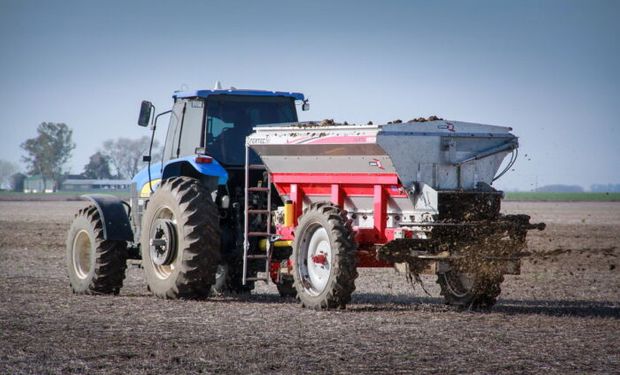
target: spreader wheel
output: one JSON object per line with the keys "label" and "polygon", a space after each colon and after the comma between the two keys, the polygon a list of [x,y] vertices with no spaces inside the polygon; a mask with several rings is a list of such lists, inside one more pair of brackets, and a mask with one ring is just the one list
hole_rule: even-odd
{"label": "spreader wheel", "polygon": [[330,203],[313,203],[301,216],[295,232],[295,238],[293,243],[294,279],[294,285],[302,306],[315,309],[344,308],[351,299],[351,295],[355,289],[355,280],[358,275],[356,268],[356,244],[354,240],[353,233],[344,211]]}
{"label": "spreader wheel", "polygon": [[289,277],[282,277],[280,281],[276,283],[276,286],[280,296],[283,298],[293,298],[297,297],[297,291],[294,285],[294,279]]}
{"label": "spreader wheel", "polygon": [[204,298],[208,296],[214,283],[218,264],[220,259],[220,234],[218,210],[212,200],[211,195],[196,179],[185,177],[176,177],[164,180],[149,201],[143,217],[141,245],[142,262],[150,292],[161,298]]}
{"label": "spreader wheel", "polygon": [[103,232],[103,222],[96,207],[92,205],[79,210],[69,230],[66,245],[66,261],[71,288],[75,294],[118,294],[122,287],[126,268],[126,241],[105,240]]}
{"label": "spreader wheel", "polygon": [[453,271],[447,271],[449,272],[439,273],[437,281],[441,288],[441,293],[445,300],[446,304],[468,308],[490,308],[496,303],[497,299],[501,292],[500,286],[504,276],[499,275],[489,276],[478,275],[473,273],[468,273]]}

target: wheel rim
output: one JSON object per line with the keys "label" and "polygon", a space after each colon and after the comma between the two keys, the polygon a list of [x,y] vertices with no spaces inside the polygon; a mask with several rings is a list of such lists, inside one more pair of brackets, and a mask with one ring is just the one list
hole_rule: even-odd
{"label": "wheel rim", "polygon": [[76,275],[81,279],[86,279],[91,269],[91,263],[92,245],[89,234],[86,230],[80,230],[75,236],[73,244],[73,265]]}
{"label": "wheel rim", "polygon": [[473,274],[469,273],[459,273],[447,272],[442,274],[447,288],[451,294],[459,298],[465,297],[471,293],[474,287],[475,282],[475,278]]}
{"label": "wheel rim", "polygon": [[151,258],[154,264],[159,266],[164,265],[170,265],[174,259],[177,248],[176,226],[170,219],[157,219],[152,227],[151,231],[149,247]]}
{"label": "wheel rim", "polygon": [[300,265],[300,274],[305,291],[311,295],[319,295],[326,287],[331,274],[332,264],[332,250],[328,234],[324,227],[319,224],[312,224],[305,233],[302,239],[302,245],[300,255],[301,264]]}
{"label": "wheel rim", "polygon": [[156,234],[160,226],[158,223],[165,222],[172,224],[173,237],[178,238],[176,217],[171,209],[167,205],[159,208],[155,215],[151,224],[151,231],[150,236],[151,244],[149,244],[151,249],[153,248],[152,243],[153,240],[162,240],[167,241],[167,253],[161,257],[154,257],[151,250],[151,255],[150,260],[154,269],[156,276],[161,279],[167,279],[174,272],[175,266],[174,264],[178,255],[178,243],[172,238],[165,238],[168,236],[167,232]]}

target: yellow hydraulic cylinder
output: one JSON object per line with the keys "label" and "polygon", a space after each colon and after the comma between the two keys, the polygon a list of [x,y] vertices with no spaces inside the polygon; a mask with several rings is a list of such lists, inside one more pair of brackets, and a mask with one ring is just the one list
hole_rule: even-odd
{"label": "yellow hydraulic cylinder", "polygon": [[284,209],[284,227],[292,227],[294,221],[293,202],[289,200],[285,202]]}
{"label": "yellow hydraulic cylinder", "polygon": [[[293,244],[291,240],[279,240],[274,242],[273,241],[272,247],[276,248],[283,247],[289,247]],[[264,251],[266,250],[267,240],[265,239],[260,239],[259,242],[259,250]]]}

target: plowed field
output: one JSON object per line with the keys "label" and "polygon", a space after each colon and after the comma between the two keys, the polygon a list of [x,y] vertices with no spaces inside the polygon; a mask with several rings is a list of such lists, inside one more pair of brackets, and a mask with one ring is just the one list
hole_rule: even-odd
{"label": "plowed field", "polygon": [[443,304],[433,277],[423,277],[429,296],[418,286],[414,287],[392,269],[361,269],[352,303],[343,311],[312,312],[299,307],[295,301],[280,299],[273,285],[259,286],[249,298],[218,297],[207,301],[163,301],[148,295],[140,267],[130,267],[120,296],[78,296],[71,294],[64,266],[65,236],[73,214],[83,202],[4,202],[0,206],[0,374],[29,373],[139,374],[232,373],[445,373],[620,373],[620,203],[505,203],[505,213],[527,213],[549,225],[544,232],[531,232],[528,243],[532,255],[524,261],[520,276],[506,276],[499,303],[489,312],[458,311]]}

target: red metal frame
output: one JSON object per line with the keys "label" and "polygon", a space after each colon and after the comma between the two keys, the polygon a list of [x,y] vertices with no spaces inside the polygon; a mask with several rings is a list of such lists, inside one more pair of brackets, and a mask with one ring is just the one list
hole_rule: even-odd
{"label": "red metal frame", "polygon": [[294,221],[294,227],[276,226],[276,232],[283,240],[293,240],[294,228],[297,224],[303,208],[303,201],[305,196],[328,196],[333,204],[343,207],[346,199],[351,196],[358,196],[373,197],[374,228],[354,228],[356,241],[359,249],[358,266],[363,267],[388,267],[392,264],[378,261],[375,256],[375,245],[387,243],[394,238],[394,228],[387,228],[387,214],[388,198],[407,197],[395,173],[372,174],[365,173],[271,173],[271,179],[279,194],[288,196],[293,203]]}
{"label": "red metal frame", "polygon": [[270,277],[273,282],[277,284],[281,282],[281,271],[286,268],[286,273],[290,275],[292,274],[293,265],[290,259],[285,260],[287,261],[279,261],[275,260],[271,262],[270,267]]}
{"label": "red metal frame", "polygon": [[344,205],[344,198],[342,190],[339,184],[335,183],[331,185],[331,195],[330,197],[332,202],[338,206],[341,207],[345,206]]}
{"label": "red metal frame", "polygon": [[373,205],[374,227],[376,233],[378,237],[379,242],[383,242],[386,238],[384,231],[386,227],[387,213],[387,202],[385,196],[385,192],[383,186],[379,184],[374,184]]}
{"label": "red metal frame", "polygon": [[398,177],[395,173],[385,173],[381,174],[369,173],[272,173],[272,182],[275,184],[288,184],[292,183],[311,184],[329,184],[333,183],[340,184],[399,184]]}

